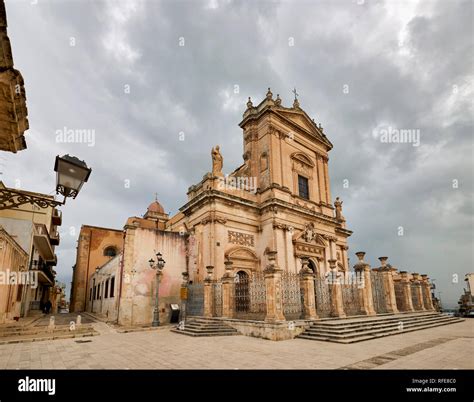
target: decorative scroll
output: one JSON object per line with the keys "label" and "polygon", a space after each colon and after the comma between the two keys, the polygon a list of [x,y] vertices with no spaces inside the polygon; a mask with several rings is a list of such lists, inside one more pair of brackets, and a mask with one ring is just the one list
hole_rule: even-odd
{"label": "decorative scroll", "polygon": [[204,309],[204,285],[201,283],[194,283],[188,285],[188,297],[186,305],[186,309],[187,315],[192,316],[202,316]]}
{"label": "decorative scroll", "polygon": [[254,236],[249,234],[242,233],[233,231],[228,231],[228,239],[229,243],[232,243],[237,244],[243,246],[247,246],[254,247]]}
{"label": "decorative scroll", "polygon": [[354,283],[345,284],[345,283],[341,285],[341,289],[343,305],[343,309],[347,316],[363,315],[364,313],[362,309],[363,305],[360,295],[360,291],[358,282],[354,280]]}
{"label": "decorative scroll", "polygon": [[249,283],[250,305],[250,313],[255,314],[266,314],[266,290],[265,279],[262,273],[254,273],[251,278]]}
{"label": "decorative scroll", "polygon": [[372,289],[373,301],[374,308],[377,314],[382,314],[388,312],[386,298],[383,275],[382,273],[372,271],[371,274]]}
{"label": "decorative scroll", "polygon": [[246,273],[241,271],[237,274],[233,289],[233,295],[236,317],[241,319],[264,320],[266,313],[266,294],[265,279],[261,273],[253,273],[251,277]]}
{"label": "decorative scroll", "polygon": [[324,318],[331,316],[331,312],[332,300],[331,293],[328,282],[324,276],[317,274],[314,280],[315,294],[316,310],[319,317]]}
{"label": "decorative scroll", "polygon": [[222,284],[221,282],[217,282],[212,284],[213,288],[213,296],[214,300],[213,306],[214,310],[213,312],[213,316],[220,317],[222,316],[223,308],[223,301]]}
{"label": "decorative scroll", "polygon": [[51,207],[57,207],[65,204],[63,202],[55,201],[55,200],[29,194],[9,189],[0,189],[0,210],[7,209],[11,209],[26,204],[31,204],[43,209]]}
{"label": "decorative scroll", "polygon": [[301,318],[302,312],[302,303],[300,285],[300,279],[298,274],[290,273],[286,271],[282,273],[282,297],[283,311],[284,315],[287,320],[297,319]]}

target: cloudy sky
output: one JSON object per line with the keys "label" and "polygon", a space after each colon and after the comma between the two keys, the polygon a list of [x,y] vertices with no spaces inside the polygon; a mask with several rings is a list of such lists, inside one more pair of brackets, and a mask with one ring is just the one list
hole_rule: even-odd
{"label": "cloudy sky", "polygon": [[[70,283],[76,243],[81,223],[120,229],[128,216],[143,214],[157,191],[159,200],[172,215],[186,200],[186,189],[210,170],[210,148],[219,143],[224,157],[224,172],[230,172],[242,162],[242,134],[239,125],[248,95],[258,104],[269,86],[290,107],[293,87],[299,91],[301,107],[322,126],[335,148],[330,152],[330,173],[333,197],[341,196],[348,227],[354,231],[349,243],[351,263],[355,263],[354,251],[365,250],[369,262],[376,267],[378,256],[389,256],[389,262],[400,269],[424,273],[434,277],[444,303],[454,306],[463,288],[465,273],[473,271],[473,3],[469,1],[377,1],[373,0],[307,1],[168,1],[6,0],[9,33],[15,64],[25,78],[30,127],[26,134],[28,149],[17,154],[0,153],[1,180],[13,187],[18,179],[24,189],[48,193],[55,189],[54,157],[67,152],[84,160],[94,169],[80,196],[63,207],[62,241],[58,249],[58,279]],[[94,141],[79,143],[60,142],[59,132],[88,129],[95,134]],[[383,142],[383,133],[409,130],[420,135],[419,143]]]}

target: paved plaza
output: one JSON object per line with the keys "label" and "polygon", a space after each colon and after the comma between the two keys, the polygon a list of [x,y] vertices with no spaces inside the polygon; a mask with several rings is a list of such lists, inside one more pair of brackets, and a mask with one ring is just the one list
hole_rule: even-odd
{"label": "paved plaza", "polygon": [[460,323],[347,345],[299,339],[278,342],[243,336],[213,337],[194,338],[170,332],[170,327],[163,327],[155,330],[121,333],[101,321],[93,324],[100,335],[93,337],[0,345],[0,369],[208,369],[426,369],[474,369],[474,320],[468,319]]}

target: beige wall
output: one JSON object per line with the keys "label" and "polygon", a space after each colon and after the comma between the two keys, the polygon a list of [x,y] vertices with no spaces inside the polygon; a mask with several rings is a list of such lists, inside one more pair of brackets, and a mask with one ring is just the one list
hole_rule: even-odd
{"label": "beige wall", "polygon": [[[0,271],[3,272],[2,278],[7,280],[8,272],[21,272],[27,270],[28,255],[10,235],[5,230],[1,225],[0,227]],[[4,283],[0,283],[0,324],[20,316],[21,304],[25,285]]]}
{"label": "beige wall", "polygon": [[156,271],[150,268],[148,261],[152,258],[156,261],[155,252],[161,252],[166,263],[159,287],[159,297],[160,321],[164,323],[169,322],[170,303],[179,303],[179,296],[182,279],[182,274],[186,269],[186,238],[178,233],[166,232],[156,229],[145,229],[131,226],[126,228],[122,281],[121,283],[119,313],[118,322],[122,325],[140,325],[151,324],[153,317],[153,310],[155,303],[155,276]]}
{"label": "beige wall", "polygon": [[[88,298],[87,311],[92,312],[110,321],[114,321],[117,319],[119,295],[120,273],[122,258],[122,254],[119,254],[103,265],[99,270],[94,272],[94,273],[89,281]],[[100,284],[100,293],[96,289],[94,297],[94,286],[97,288]],[[113,285],[113,293],[111,291]]]}

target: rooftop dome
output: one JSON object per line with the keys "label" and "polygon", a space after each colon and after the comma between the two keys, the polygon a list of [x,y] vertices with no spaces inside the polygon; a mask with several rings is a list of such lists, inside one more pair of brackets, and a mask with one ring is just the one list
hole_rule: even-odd
{"label": "rooftop dome", "polygon": [[162,206],[158,201],[154,201],[148,206],[147,211],[150,212],[163,214],[165,213],[163,208]]}

